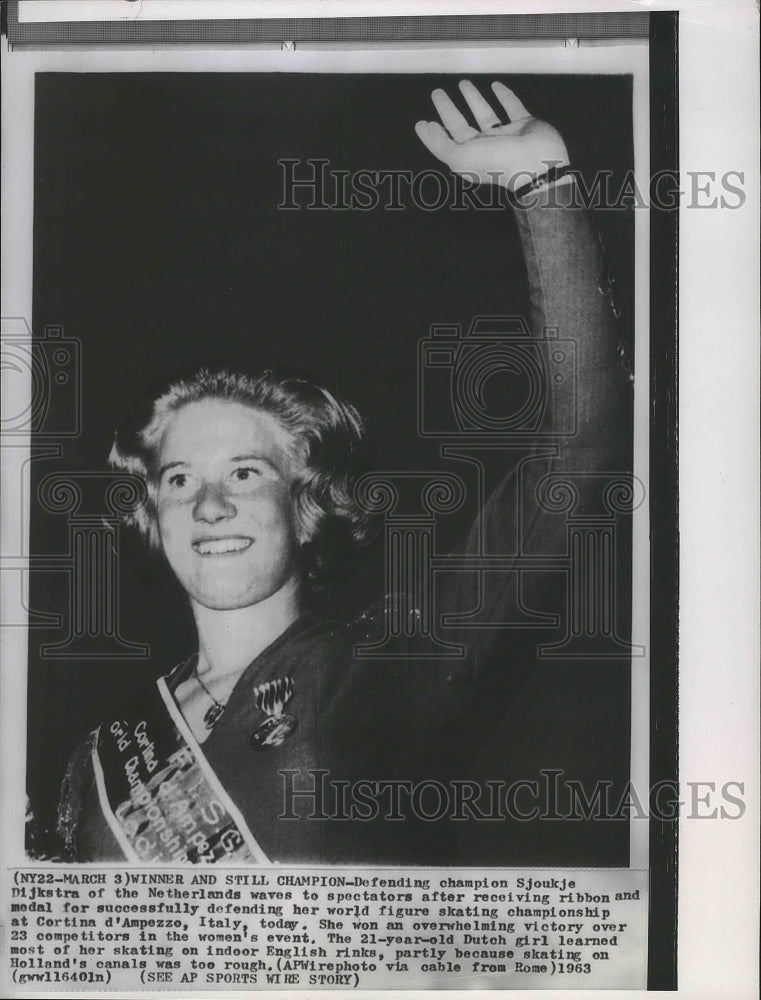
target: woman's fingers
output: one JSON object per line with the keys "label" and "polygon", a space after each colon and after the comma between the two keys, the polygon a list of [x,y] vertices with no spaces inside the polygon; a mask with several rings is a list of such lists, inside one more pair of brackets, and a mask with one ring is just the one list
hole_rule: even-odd
{"label": "woman's fingers", "polygon": [[517,97],[513,91],[500,82],[492,82],[492,89],[497,99],[506,112],[511,122],[513,122],[532,117],[521,100]]}
{"label": "woman's fingers", "polygon": [[443,125],[455,141],[459,143],[465,142],[479,133],[476,129],[469,125],[467,121],[443,89],[435,89],[432,94],[432,100]]}
{"label": "woman's fingers", "polygon": [[[432,93],[432,100],[444,127],[455,142],[461,144],[502,124],[500,117],[488,101],[470,80],[464,80],[459,83],[459,88],[479,128],[473,128],[445,91],[439,87]],[[524,122],[532,117],[522,102],[511,89],[496,80],[492,85],[494,95],[506,113],[510,124]]]}
{"label": "woman's fingers", "polygon": [[495,126],[500,124],[500,119],[489,103],[471,81],[465,80],[460,82],[459,87],[480,129],[484,131],[488,130]]}

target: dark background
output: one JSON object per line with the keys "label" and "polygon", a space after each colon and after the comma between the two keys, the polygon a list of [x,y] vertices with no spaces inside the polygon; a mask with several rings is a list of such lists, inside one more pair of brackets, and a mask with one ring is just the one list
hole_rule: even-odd
{"label": "dark background", "polygon": [[[467,324],[474,314],[527,313],[525,273],[510,212],[421,211],[406,197],[403,212],[281,211],[281,158],[326,157],[334,169],[441,169],[414,136],[414,121],[434,117],[429,92],[438,85],[456,94],[457,77],[417,75],[145,74],[40,74],[36,91],[34,331],[55,323],[82,343],[82,433],[64,444],[63,458],[32,463],[33,488],[47,472],[103,470],[115,426],[147,384],[180,364],[226,355],[305,368],[356,403],[368,421],[377,469],[445,469],[435,441],[421,441],[416,434],[416,346],[433,322]],[[183,596],[167,571],[124,544],[120,572],[120,630],[125,639],[150,645],[150,660],[53,660],[40,657],[40,644],[62,640],[67,630],[30,630],[27,784],[40,822],[51,822],[65,762],[76,743],[127,695],[192,652],[195,632]],[[540,767],[559,767],[581,781],[607,777],[619,786],[628,779],[630,717],[628,664],[558,663],[539,666],[512,708],[512,729],[502,740],[521,778]],[[627,77],[505,76],[532,113],[557,125],[569,146],[572,162],[587,177],[604,168],[620,180],[632,165],[631,80]],[[483,860],[515,864],[627,864],[628,824],[544,824],[527,836],[508,836],[492,824],[484,834]],[[631,211],[596,212],[626,331],[633,330],[633,219]],[[67,521],[32,506],[32,553],[66,553]],[[67,614],[68,590],[65,574],[37,573],[30,578],[30,607]],[[360,605],[381,592],[382,566],[377,549],[368,553],[353,586],[334,595],[336,604]],[[441,520],[441,547],[452,546],[468,525],[466,511]],[[472,78],[485,92],[494,78]]]}

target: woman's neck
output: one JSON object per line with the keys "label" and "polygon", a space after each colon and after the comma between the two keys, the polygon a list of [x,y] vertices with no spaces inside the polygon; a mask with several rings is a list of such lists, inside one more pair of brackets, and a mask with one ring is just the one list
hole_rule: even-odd
{"label": "woman's neck", "polygon": [[290,626],[301,614],[298,580],[292,580],[265,600],[247,607],[230,610],[212,610],[192,601],[192,608],[198,633],[199,649],[198,671],[207,684],[223,687],[232,685],[239,675],[258,655]]}

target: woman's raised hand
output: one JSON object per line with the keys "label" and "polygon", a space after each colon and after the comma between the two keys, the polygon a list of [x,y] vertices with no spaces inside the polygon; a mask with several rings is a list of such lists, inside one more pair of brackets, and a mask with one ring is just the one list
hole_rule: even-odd
{"label": "woman's raised hand", "polygon": [[498,81],[492,84],[492,90],[505,115],[501,117],[470,81],[462,80],[459,88],[478,127],[471,126],[445,91],[437,88],[431,98],[441,121],[418,121],[415,127],[418,136],[431,153],[457,173],[475,182],[497,184],[514,191],[551,169],[569,165],[568,151],[562,138],[554,127],[533,117],[513,91]]}

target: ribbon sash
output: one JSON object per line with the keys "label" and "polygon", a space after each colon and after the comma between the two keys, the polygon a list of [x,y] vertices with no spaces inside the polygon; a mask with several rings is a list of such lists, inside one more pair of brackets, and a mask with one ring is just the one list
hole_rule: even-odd
{"label": "ribbon sash", "polygon": [[100,806],[128,862],[169,864],[200,863],[269,864],[235,804],[219,781],[189,729],[162,677],[137,701],[131,704],[122,717],[100,726],[92,755]]}

